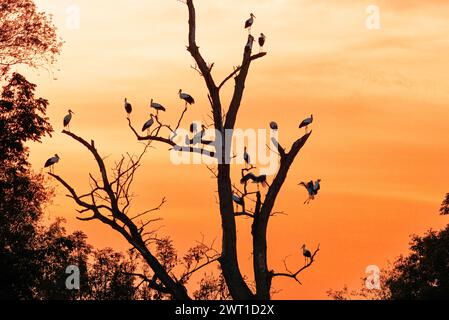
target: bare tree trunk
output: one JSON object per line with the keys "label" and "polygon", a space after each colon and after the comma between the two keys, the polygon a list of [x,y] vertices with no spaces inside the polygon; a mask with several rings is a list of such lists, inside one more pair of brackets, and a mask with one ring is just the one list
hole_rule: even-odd
{"label": "bare tree trunk", "polygon": [[[221,164],[218,165],[218,174],[217,178],[221,217],[222,221],[222,256],[220,260],[222,271],[232,297],[237,300],[248,300],[253,298],[253,294],[244,280],[240,270],[238,262],[237,243],[236,224],[232,196],[232,190],[229,161],[230,157],[230,151],[227,147],[225,129],[223,125],[222,111],[219,90],[214,81],[211,74],[211,70],[207,65],[200,53],[196,41],[196,15],[194,5],[192,0],[187,0],[187,4],[189,12],[189,45],[188,50],[195,60],[208,88],[212,109],[215,129],[221,132],[222,140]],[[237,97],[233,105],[238,107],[239,103]],[[240,93],[240,101],[242,94]]]}
{"label": "bare tree trunk", "polygon": [[267,230],[270,217],[277,197],[286,179],[288,172],[296,157],[309,138],[311,133],[309,133],[294,143],[290,152],[286,154],[284,149],[278,144],[278,149],[281,159],[280,168],[270,188],[260,211],[256,211],[252,228],[253,242],[253,265],[255,274],[256,286],[256,298],[265,300],[270,299],[270,292],[273,276],[273,272],[268,270],[267,257]]}
{"label": "bare tree trunk", "polygon": [[[119,232],[133,247],[137,249],[153,271],[155,275],[155,280],[160,280],[161,284],[157,284],[156,281],[149,283],[155,290],[172,295],[175,300],[191,300],[184,285],[173,279],[147,247],[138,228],[125,212],[129,205],[128,184],[134,179],[125,178],[125,185],[121,184],[120,180],[120,168],[118,168],[119,176],[111,183],[104,162],[96,149],[93,140],[90,144],[79,136],[67,131],[62,132],[80,143],[89,150],[94,157],[98,165],[102,178],[100,184],[91,174],[91,180],[96,187],[89,193],[85,195],[79,196],[75,190],[65,181],[60,177],[54,174],[50,173],[50,175],[60,182],[69,192],[72,199],[80,206],[84,208],[80,213],[92,211],[93,215],[88,218],[78,218],[83,221],[98,220],[108,225],[113,229]],[[122,175],[129,173],[134,176],[135,171],[139,165],[139,161],[132,163],[131,167],[121,172]],[[97,204],[98,192],[102,192],[106,195],[100,199],[107,199],[108,205],[104,204]],[[119,202],[121,197],[126,197],[128,202],[122,209]],[[112,217],[112,219],[107,217],[101,210],[107,211]],[[91,202],[86,202],[83,198],[90,198]]]}
{"label": "bare tree trunk", "polygon": [[[245,88],[245,84],[252,61],[263,57],[267,54],[263,52],[253,55],[251,46],[245,48],[240,66],[236,68],[217,86],[211,73],[213,64],[208,65],[202,56],[196,41],[196,16],[193,0],[186,0],[189,14],[188,50],[197,64],[196,68],[204,79],[208,92],[208,98],[211,105],[214,127],[221,135],[221,150],[210,151],[192,145],[185,147],[177,145],[172,139],[160,136],[160,130],[164,128],[175,134],[181,123],[187,108],[182,114],[175,129],[163,124],[156,118],[158,127],[145,136],[140,136],[128,117],[129,125],[139,141],[154,141],[165,144],[178,151],[205,154],[218,160],[217,181],[222,232],[222,248],[215,258],[208,257],[207,262],[177,280],[170,270],[166,269],[151,252],[142,236],[142,232],[146,224],[139,228],[134,224],[133,219],[126,216],[129,205],[128,191],[130,182],[127,178],[122,186],[119,179],[110,183],[104,163],[96,150],[93,142],[90,144],[78,136],[66,131],[63,132],[81,143],[93,154],[98,164],[102,177],[102,187],[91,175],[91,178],[96,186],[89,195],[78,196],[73,188],[58,176],[50,174],[66,187],[77,204],[85,209],[79,212],[93,211],[93,216],[82,221],[97,219],[121,233],[129,243],[138,250],[155,274],[155,279],[151,280],[147,279],[150,287],[162,293],[170,294],[174,299],[183,300],[190,299],[184,284],[185,280],[194,272],[219,260],[226,284],[233,299],[237,300],[270,299],[273,277],[285,277],[294,278],[299,284],[298,275],[311,266],[319,250],[319,246],[308,263],[295,272],[289,272],[279,273],[269,269],[267,261],[268,252],[267,237],[268,224],[278,195],[287,177],[290,168],[300,151],[308,140],[311,133],[306,134],[295,142],[288,153],[275,140],[280,158],[280,167],[263,200],[261,192],[248,192],[246,182],[244,192],[237,190],[242,196],[242,212],[234,212],[233,190],[238,189],[231,181],[231,145],[226,139],[232,139],[232,133],[235,127]],[[252,217],[253,267],[255,276],[256,292],[252,292],[240,270],[238,258],[236,217],[241,215]],[[236,83],[230,104],[225,115],[223,113],[220,90],[233,77]],[[256,204],[253,212],[248,212],[243,198],[256,194]],[[98,191],[105,192],[107,201],[110,206],[99,205],[95,202]],[[123,197],[122,190],[125,189],[125,198],[128,203],[121,209],[119,203]],[[131,166],[133,176],[140,159]],[[84,201],[84,197],[91,197],[91,204]],[[250,170],[246,168],[241,173],[255,169],[252,165]],[[248,41],[254,41],[253,37],[249,35]],[[125,174],[118,169],[119,176]],[[106,210],[106,215],[100,212]],[[116,182],[116,189],[112,188]]]}

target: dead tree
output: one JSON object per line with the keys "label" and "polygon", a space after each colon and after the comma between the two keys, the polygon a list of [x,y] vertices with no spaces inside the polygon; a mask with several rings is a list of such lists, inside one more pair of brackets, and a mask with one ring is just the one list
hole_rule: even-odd
{"label": "dead tree", "polygon": [[[315,251],[311,260],[295,272],[290,272],[286,266],[286,272],[276,272],[268,267],[267,231],[270,218],[276,214],[273,210],[278,196],[286,180],[289,170],[303,147],[310,137],[311,132],[296,140],[288,151],[276,142],[277,151],[280,158],[280,166],[265,195],[261,191],[249,192],[247,181],[242,188],[231,180],[231,144],[225,141],[230,137],[225,133],[234,130],[243,97],[246,81],[252,62],[265,56],[265,52],[254,54],[247,47],[244,51],[241,64],[220,82],[216,82],[212,74],[213,64],[208,64],[202,55],[196,41],[196,15],[193,0],[186,0],[189,16],[188,24],[189,30],[187,50],[195,61],[195,68],[204,80],[208,91],[208,97],[212,110],[213,127],[220,135],[217,139],[221,139],[221,150],[210,150],[207,143],[203,143],[203,147],[179,146],[174,139],[186,113],[185,109],[174,127],[161,123],[156,116],[156,127],[145,136],[138,133],[128,118],[129,126],[139,142],[144,141],[150,144],[154,142],[168,145],[172,149],[182,152],[197,153],[217,159],[216,171],[212,169],[217,182],[222,230],[222,246],[220,254],[211,256],[205,253],[205,262],[193,268],[192,273],[218,260],[229,292],[233,299],[242,300],[267,300],[271,298],[272,279],[276,277],[289,277],[300,283],[297,276],[313,264],[320,247]],[[94,155],[101,173],[101,182],[91,178],[93,182],[92,193],[79,197],[71,186],[60,177],[52,175],[70,191],[70,195],[83,209],[79,212],[92,211],[94,216],[82,220],[98,219],[123,235],[125,239],[139,251],[155,274],[151,283],[155,289],[171,295],[175,299],[190,299],[185,286],[185,280],[191,277],[190,271],[178,279],[164,268],[147,247],[141,233],[148,224],[144,223],[140,229],[128,215],[129,200],[127,187],[118,187],[117,180],[110,181],[103,161],[94,146],[72,133],[65,131],[63,132],[82,144]],[[249,285],[239,267],[237,247],[237,233],[236,220],[240,217],[253,219],[252,228],[253,249],[254,289]],[[229,106],[224,110],[221,98],[221,90],[232,78],[236,82]],[[240,212],[234,208],[233,193],[239,194],[245,202],[254,206],[246,205]],[[125,174],[140,164],[135,160],[127,170],[116,169],[118,176]],[[99,190],[105,192],[106,196],[100,205],[96,200],[96,194]],[[124,207],[118,204],[124,196]],[[250,171],[256,168],[252,167],[244,170]],[[85,202],[84,198],[89,198],[91,202]]]}

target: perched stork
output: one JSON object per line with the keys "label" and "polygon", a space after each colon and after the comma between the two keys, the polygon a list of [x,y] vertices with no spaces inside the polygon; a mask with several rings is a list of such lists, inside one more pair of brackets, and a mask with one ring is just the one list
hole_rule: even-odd
{"label": "perched stork", "polygon": [[246,45],[245,46],[245,51],[247,51],[251,52],[253,47],[253,44],[255,40],[253,36],[251,35],[248,36],[248,41]]}
{"label": "perched stork", "polygon": [[191,122],[190,128],[190,132],[192,133],[196,133],[198,129],[198,128],[197,124],[193,122],[192,124]]}
{"label": "perched stork", "polygon": [[248,152],[247,151],[247,147],[245,147],[244,150],[244,154],[243,156],[246,166],[251,166],[251,158]]}
{"label": "perched stork", "polygon": [[252,182],[258,184],[262,184],[263,187],[267,187],[268,185],[267,181],[267,177],[266,175],[256,176],[256,175],[252,173],[249,173],[243,177],[240,182],[242,183],[240,184],[245,184],[250,180],[252,180]]}
{"label": "perched stork", "polygon": [[315,196],[317,196],[321,186],[320,187],[321,179],[318,179],[316,182],[312,181],[308,182],[307,184],[304,182],[299,183],[298,185],[300,185],[306,188],[307,191],[309,196],[308,198],[304,203],[304,204],[308,204],[313,200],[315,199]]}
{"label": "perched stork", "polygon": [[303,255],[305,259],[305,264],[306,266],[309,260],[309,263],[313,262],[312,261],[312,254],[310,250],[308,249],[307,248],[305,244],[302,247]]}
{"label": "perched stork", "polygon": [[260,52],[262,52],[264,45],[266,41],[266,36],[262,33],[261,33],[259,38],[258,40],[260,48]]}
{"label": "perched stork", "polygon": [[268,187],[269,185],[267,181],[267,177],[266,175],[262,175],[257,177],[255,183],[260,184],[262,184],[263,187]]}
{"label": "perched stork", "polygon": [[203,143],[202,142],[202,141],[206,133],[207,128],[206,127],[205,125],[201,125],[201,131],[197,132],[193,138],[192,140],[193,144]]}
{"label": "perched stork", "polygon": [[242,206],[243,208],[244,204],[244,199],[240,197],[235,194],[233,194],[233,200],[236,204]]}
{"label": "perched stork", "polygon": [[125,108],[126,113],[127,112],[128,117],[129,119],[131,112],[132,114],[132,106],[127,100],[127,98],[125,98],[124,106]]}
{"label": "perched stork", "polygon": [[166,108],[160,104],[153,101],[153,99],[151,99],[150,106],[150,107],[154,109],[158,112],[161,111],[165,112],[166,110]]}
{"label": "perched stork", "polygon": [[155,122],[152,113],[150,116],[150,119],[143,125],[142,132],[147,131],[148,135],[149,135],[149,130],[154,123]]}
{"label": "perched stork", "polygon": [[52,168],[54,173],[54,165],[59,162],[60,158],[56,153],[55,156],[47,160],[44,166],[46,168],[50,167],[50,172],[52,172]]}
{"label": "perched stork", "polygon": [[278,125],[277,123],[273,121],[273,122],[270,123],[270,126],[271,130],[276,131],[278,130]]}
{"label": "perched stork", "polygon": [[250,172],[251,173],[246,174],[241,180],[241,184],[245,184],[246,183],[250,180],[252,180],[254,183],[257,179],[257,176],[254,174]]}
{"label": "perched stork", "polygon": [[306,134],[308,130],[308,126],[312,124],[314,120],[314,118],[312,114],[310,117],[304,120],[303,121],[300,125],[299,127],[300,129],[305,127],[306,132]]}
{"label": "perched stork", "polygon": [[180,99],[184,100],[185,102],[186,108],[188,103],[190,105],[195,104],[195,102],[194,98],[190,95],[182,92],[182,89],[179,90],[179,95]]}
{"label": "perched stork", "polygon": [[70,130],[70,124],[72,117],[72,115],[75,113],[70,110],[68,110],[68,114],[65,116],[63,120],[63,124],[64,128],[68,128],[69,132]]}
{"label": "perched stork", "polygon": [[254,22],[255,17],[256,18],[254,14],[252,13],[251,12],[250,17],[247,21],[246,19],[245,25],[245,29],[248,29],[249,34],[251,34],[251,28]]}

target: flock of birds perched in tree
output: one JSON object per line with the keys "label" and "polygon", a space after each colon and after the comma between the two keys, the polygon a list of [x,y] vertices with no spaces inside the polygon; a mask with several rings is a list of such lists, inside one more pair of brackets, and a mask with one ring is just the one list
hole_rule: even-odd
{"label": "flock of birds perched in tree", "polygon": [[[150,130],[154,124],[160,112],[166,112],[166,108],[162,104],[157,103],[152,98],[148,106],[156,111],[156,115],[150,113],[150,119],[143,124],[142,132],[146,131],[149,136]],[[306,189],[308,193],[308,198],[303,204],[308,204],[314,200],[321,188],[321,179],[307,183],[303,182],[298,184]],[[245,184],[251,181],[258,186],[269,187],[266,175],[258,175],[251,172],[243,176],[241,180],[241,184]],[[203,124],[199,132],[198,125],[193,122],[190,126],[190,133],[196,133],[192,140],[186,137],[186,144],[191,144],[194,142],[201,141],[205,134],[206,128]],[[245,23],[245,29],[248,29],[249,35],[245,50],[252,50],[253,43],[255,40],[251,34],[251,30],[254,23],[255,16],[252,12],[249,19]],[[178,93],[180,99],[185,102],[185,107],[195,104],[195,99],[189,94],[180,89]],[[54,165],[58,163],[61,158],[56,154],[46,161],[44,167],[50,169],[50,172],[54,172]],[[304,128],[307,135],[309,126],[313,123],[314,119],[313,114],[311,116],[303,120],[299,126],[300,129]],[[63,122],[64,128],[70,131],[70,125],[74,112],[68,109],[68,114],[64,117]],[[252,163],[250,154],[245,146],[243,157],[246,167],[250,166],[250,170],[255,168]],[[305,260],[305,264],[312,262],[313,256],[304,244],[301,249]],[[124,100],[124,108],[129,120],[133,110],[131,104],[126,97]],[[244,199],[233,193],[233,201],[238,205],[244,207]],[[261,53],[266,41],[266,37],[262,32],[258,40]],[[280,130],[278,124],[274,121],[269,124],[270,129],[274,131]]]}

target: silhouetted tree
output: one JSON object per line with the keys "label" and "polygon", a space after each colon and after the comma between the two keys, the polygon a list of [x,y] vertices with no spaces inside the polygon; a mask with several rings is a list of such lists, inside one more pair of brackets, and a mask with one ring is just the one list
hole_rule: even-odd
{"label": "silhouetted tree", "polygon": [[[153,272],[152,278],[144,277],[151,288],[174,299],[186,300],[191,298],[187,291],[186,284],[192,274],[215,262],[219,262],[223,281],[219,286],[225,283],[231,297],[238,300],[271,299],[272,281],[275,277],[288,277],[300,283],[298,276],[314,263],[319,247],[312,253],[312,257],[304,266],[300,266],[291,272],[287,266],[285,272],[276,272],[268,267],[268,255],[267,232],[270,219],[275,213],[273,210],[277,199],[293,163],[312,133],[306,134],[294,142],[288,152],[278,141],[272,141],[279,155],[280,167],[266,193],[248,191],[248,180],[240,189],[231,176],[231,145],[229,132],[234,130],[244,93],[245,85],[251,64],[256,60],[264,57],[267,53],[263,52],[252,55],[252,46],[245,46],[241,64],[220,82],[216,82],[212,73],[214,63],[208,64],[201,54],[196,41],[196,15],[193,0],[186,0],[189,17],[188,25],[189,29],[187,50],[195,61],[197,70],[205,82],[212,111],[211,117],[215,131],[220,134],[215,137],[216,141],[202,141],[203,147],[179,146],[174,139],[188,109],[185,108],[175,126],[162,123],[156,115],[154,127],[148,135],[141,136],[128,118],[129,126],[138,140],[148,142],[142,155],[135,157],[129,155],[118,162],[112,172],[109,172],[93,141],[89,142],[74,133],[62,131],[67,135],[85,147],[96,160],[100,174],[100,179],[90,175],[92,188],[90,192],[84,195],[80,194],[67,182],[59,176],[52,174],[69,192],[71,197],[82,209],[78,211],[83,214],[90,212],[92,216],[79,218],[84,221],[98,220],[120,233],[141,255]],[[201,154],[216,160],[218,164],[216,168],[210,168],[217,181],[222,232],[222,247],[219,253],[207,246],[200,250],[192,263],[187,263],[187,269],[180,275],[175,274],[174,269],[176,258],[170,244],[166,242],[163,247],[167,248],[163,255],[155,254],[158,241],[164,240],[155,238],[153,233],[145,228],[158,220],[151,219],[151,213],[160,209],[160,206],[142,213],[131,212],[130,207],[131,195],[130,187],[143,156],[152,142],[161,143],[176,151]],[[253,288],[241,272],[239,267],[237,245],[237,219],[241,217],[253,219],[252,230],[253,265],[255,289]],[[197,298],[217,298],[221,296],[207,292],[209,287],[217,287],[216,281],[207,277],[200,283],[204,291],[193,295]],[[222,89],[232,78],[236,81],[229,107],[225,109],[222,99]],[[248,205],[240,213],[234,209],[233,193],[238,194],[247,204],[254,203],[252,208]],[[256,167],[242,170],[242,176]],[[250,34],[248,42],[254,40]],[[210,150],[210,146],[215,146],[216,150]]]}
{"label": "silhouetted tree", "polygon": [[[9,82],[3,89],[0,99],[0,299],[127,299],[134,298],[133,286],[135,278],[122,273],[123,266],[130,269],[135,262],[123,262],[122,255],[111,251],[92,251],[92,247],[86,243],[86,237],[81,231],[67,235],[60,218],[48,227],[42,221],[44,208],[53,195],[52,190],[47,187],[43,175],[34,173],[31,169],[28,160],[28,149],[25,144],[31,141],[40,142],[43,137],[50,134],[52,129],[45,114],[48,103],[45,99],[35,97],[34,93],[36,86],[15,72]],[[67,275],[65,272],[68,265],[76,265],[80,268],[82,286],[80,291],[67,290],[65,283]],[[110,255],[106,260],[106,268],[101,268],[99,263],[90,264],[89,260],[98,260],[106,253]],[[97,294],[96,285],[103,288],[102,295]],[[101,281],[95,280],[97,275],[102,275]]]}
{"label": "silhouetted tree", "polygon": [[6,298],[32,298],[33,294],[32,289],[38,278],[33,249],[33,242],[37,235],[36,230],[37,224],[42,215],[42,207],[52,194],[43,187],[43,176],[34,173],[30,170],[28,160],[28,150],[24,143],[31,141],[40,141],[43,136],[51,133],[51,127],[45,116],[45,109],[48,103],[46,100],[34,97],[35,85],[28,82],[20,75],[15,73],[8,84],[3,89],[0,101],[0,239],[0,269],[1,297]]}
{"label": "silhouetted tree", "polygon": [[449,193],[448,193],[445,198],[441,206],[440,211],[441,215],[449,215]]}
{"label": "silhouetted tree", "polygon": [[55,28],[50,16],[42,12],[38,12],[34,1],[30,0],[2,0],[0,3],[0,81],[9,72],[11,67],[15,65],[25,64],[30,67],[50,67],[54,62],[61,49],[62,43],[57,37]]}

